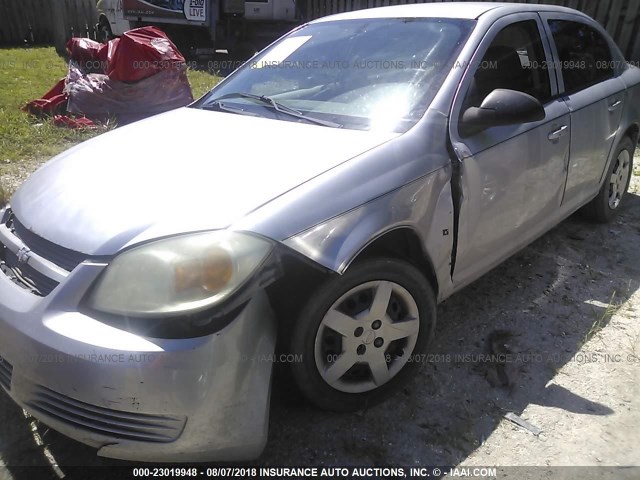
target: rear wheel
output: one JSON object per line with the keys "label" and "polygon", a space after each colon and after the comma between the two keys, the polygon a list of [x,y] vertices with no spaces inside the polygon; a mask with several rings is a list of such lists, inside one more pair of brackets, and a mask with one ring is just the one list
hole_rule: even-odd
{"label": "rear wheel", "polygon": [[602,222],[607,222],[611,220],[620,207],[622,199],[628,188],[633,170],[633,157],[635,150],[635,144],[629,137],[625,137],[618,146],[615,152],[607,173],[602,187],[597,197],[584,207],[582,211],[587,217],[595,221]]}
{"label": "rear wheel", "polygon": [[309,401],[322,408],[337,411],[350,411],[360,409],[382,400],[406,382],[417,365],[416,355],[424,352],[433,335],[435,324],[435,301],[433,292],[426,279],[416,268],[406,262],[394,259],[377,259],[353,266],[343,275],[321,286],[302,310],[291,332],[290,352],[298,355],[302,360],[291,365],[293,377],[300,390]]}

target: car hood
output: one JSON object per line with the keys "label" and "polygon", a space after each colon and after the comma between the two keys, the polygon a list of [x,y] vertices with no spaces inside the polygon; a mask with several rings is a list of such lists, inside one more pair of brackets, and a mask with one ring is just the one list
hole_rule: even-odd
{"label": "car hood", "polygon": [[80,144],[47,163],[29,178],[11,199],[12,209],[21,223],[38,235],[61,246],[90,255],[111,255],[127,245],[154,238],[185,232],[224,228],[277,197],[316,176],[398,135],[340,129],[188,108],[181,108],[110,132]]}

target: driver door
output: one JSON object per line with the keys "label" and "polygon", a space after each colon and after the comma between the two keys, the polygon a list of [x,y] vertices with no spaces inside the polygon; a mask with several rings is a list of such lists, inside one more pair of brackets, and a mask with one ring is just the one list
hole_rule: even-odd
{"label": "driver door", "polygon": [[[546,67],[553,65],[549,44],[537,13],[511,15],[501,19],[493,25],[479,47],[464,77],[453,108],[450,130],[452,141],[460,162],[460,179],[461,199],[459,215],[457,248],[453,273],[453,281],[456,287],[469,283],[528,243],[551,226],[558,216],[566,181],[570,139],[570,114],[565,102],[557,98],[558,91],[555,72]],[[489,128],[479,133],[463,136],[459,129],[462,113],[469,107],[478,106],[487,95],[497,87],[520,91],[536,97],[544,105],[545,117],[542,121]]]}

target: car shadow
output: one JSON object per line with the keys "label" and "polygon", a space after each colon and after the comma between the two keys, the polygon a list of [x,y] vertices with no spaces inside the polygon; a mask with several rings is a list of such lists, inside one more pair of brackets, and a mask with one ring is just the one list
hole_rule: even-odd
{"label": "car shadow", "polygon": [[[640,196],[629,193],[617,218],[609,225],[595,225],[574,215],[477,281],[438,306],[438,325],[430,357],[420,367],[418,375],[403,389],[383,403],[353,414],[339,414],[320,411],[304,403],[283,376],[277,373],[274,383],[269,440],[263,455],[253,465],[382,466],[456,465],[470,455],[495,430],[506,412],[519,414],[530,404],[546,405],[585,415],[612,415],[611,408],[582,397],[551,382],[566,362],[580,361],[580,351],[585,342],[607,325],[615,308],[631,296],[640,286],[640,265],[637,255],[640,233]],[[130,463],[96,457],[96,450],[69,439],[27,416],[5,395],[0,395],[0,458],[14,479],[29,478],[29,470],[20,467],[32,465],[46,466],[55,461],[64,472],[70,466],[122,466]],[[497,334],[513,359],[503,365],[485,360],[491,351]],[[111,478],[118,478],[121,473],[104,469]]]}

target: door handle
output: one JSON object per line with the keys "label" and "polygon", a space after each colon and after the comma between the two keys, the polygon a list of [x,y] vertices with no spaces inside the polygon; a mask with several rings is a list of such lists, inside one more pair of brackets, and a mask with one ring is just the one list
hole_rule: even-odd
{"label": "door handle", "polygon": [[609,106],[608,109],[609,112],[613,112],[616,108],[622,104],[622,100],[618,100]]}
{"label": "door handle", "polygon": [[548,139],[553,141],[559,139],[564,133],[568,128],[568,126],[567,125],[563,125],[558,129],[549,133],[548,135]]}

